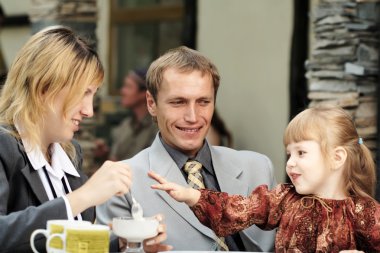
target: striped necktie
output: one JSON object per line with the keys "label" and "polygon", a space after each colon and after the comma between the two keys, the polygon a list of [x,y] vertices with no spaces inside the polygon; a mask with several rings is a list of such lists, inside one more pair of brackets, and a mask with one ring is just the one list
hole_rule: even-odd
{"label": "striped necktie", "polygon": [[[204,189],[205,187],[203,180],[202,173],[201,175],[202,164],[194,160],[190,160],[185,163],[184,168],[185,171],[188,175],[187,181],[189,185],[190,186],[195,189]],[[225,242],[225,238],[223,237],[216,237],[215,240],[218,244],[219,250],[222,251],[229,251],[228,247]]]}

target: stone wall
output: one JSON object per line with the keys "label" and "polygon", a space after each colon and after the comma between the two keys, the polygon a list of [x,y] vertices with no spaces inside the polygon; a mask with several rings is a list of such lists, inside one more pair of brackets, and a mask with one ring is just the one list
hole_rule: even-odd
{"label": "stone wall", "polygon": [[364,139],[365,143],[373,152],[375,157],[377,146],[377,97],[378,73],[379,17],[379,1],[369,0],[354,1],[346,0],[319,0],[311,12],[313,41],[310,56],[306,63],[307,72],[306,76],[309,82],[308,89],[308,97],[311,101],[309,106],[320,104],[329,104],[342,106],[353,116],[360,136]]}

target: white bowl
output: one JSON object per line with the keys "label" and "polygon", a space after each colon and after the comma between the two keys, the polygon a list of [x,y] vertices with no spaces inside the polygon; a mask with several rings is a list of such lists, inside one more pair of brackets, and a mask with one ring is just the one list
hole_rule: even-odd
{"label": "white bowl", "polygon": [[112,228],[113,232],[118,236],[126,239],[130,242],[141,242],[145,239],[153,237],[157,235],[158,233],[157,229],[159,224],[158,220],[153,217],[149,217],[140,219],[133,219],[133,217],[113,217]]}

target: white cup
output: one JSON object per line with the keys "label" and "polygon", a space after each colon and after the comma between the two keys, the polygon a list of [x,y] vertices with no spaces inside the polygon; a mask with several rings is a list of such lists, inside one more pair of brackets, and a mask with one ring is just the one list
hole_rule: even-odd
{"label": "white cup", "polygon": [[62,248],[63,252],[78,253],[109,253],[110,229],[107,225],[90,225],[70,224],[65,226],[63,233],[56,233],[50,234],[46,242],[46,248],[47,252],[55,252],[55,248],[53,248],[52,241],[59,239],[62,243]]}
{"label": "white cup", "polygon": [[156,236],[158,232],[159,221],[154,217],[150,217],[135,219],[132,217],[114,217],[112,224],[112,229],[115,235],[116,235],[127,240],[126,251],[124,252],[131,253],[137,253],[144,252],[142,248],[143,248],[143,240],[149,238]]}
{"label": "white cup", "polygon": [[113,217],[112,228],[113,232],[120,237],[127,239],[130,242],[141,242],[145,239],[153,237],[158,234],[158,228],[159,224],[158,220],[154,217],[150,217],[139,219],[135,219],[132,217]]}
{"label": "white cup", "polygon": [[[81,226],[87,225],[87,226],[92,224],[88,221],[87,221],[65,220],[48,220],[47,223],[46,229],[37,229],[32,232],[30,239],[30,244],[32,249],[34,253],[38,253],[38,251],[35,246],[35,238],[38,234],[42,234],[43,235],[48,239],[51,234],[63,233],[66,226],[71,225],[69,224],[83,225]],[[52,240],[50,243],[51,252],[64,253],[62,241],[61,240],[57,238],[56,240]]]}

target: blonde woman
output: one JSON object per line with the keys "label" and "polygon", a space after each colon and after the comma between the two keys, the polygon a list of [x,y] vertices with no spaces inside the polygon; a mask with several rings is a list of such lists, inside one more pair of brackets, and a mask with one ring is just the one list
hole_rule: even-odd
{"label": "blonde woman", "polygon": [[[19,52],[10,68],[0,99],[0,252],[29,252],[29,238],[32,231],[46,226],[46,221],[52,219],[73,219],[95,221],[95,206],[102,203],[112,196],[128,193],[131,183],[131,174],[129,166],[124,163],[108,161],[88,180],[81,170],[82,159],[80,146],[73,140],[74,133],[78,131],[82,120],[93,116],[93,98],[97,90],[102,83],[104,74],[102,65],[96,53],[86,41],[76,35],[68,28],[57,26],[44,29],[31,37]],[[43,238],[36,240],[37,248],[44,249]],[[166,235],[162,233],[156,239],[159,243]]]}

